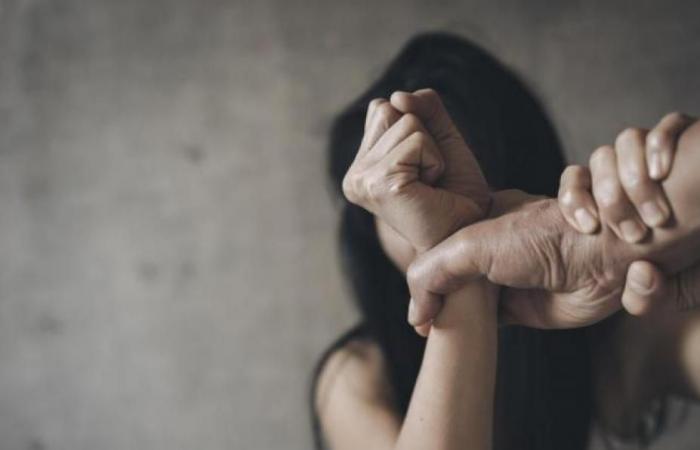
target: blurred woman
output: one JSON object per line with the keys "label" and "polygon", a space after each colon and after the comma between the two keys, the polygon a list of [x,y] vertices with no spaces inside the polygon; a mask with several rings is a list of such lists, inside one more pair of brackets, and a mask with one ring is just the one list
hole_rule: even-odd
{"label": "blurred woman", "polygon": [[[343,440],[346,448],[367,448],[352,436],[358,432],[376,436],[382,434],[372,427],[362,428],[350,418],[360,420],[364,413],[348,408],[347,437],[327,440],[327,407],[338,398],[361,398],[364,405],[379,405],[371,425],[383,422],[379,429],[398,427],[406,416],[425,350],[425,343],[405,321],[409,297],[400,261],[405,255],[379,234],[374,216],[345,200],[341,192],[342,181],[361,144],[368,105],[373,98],[387,98],[395,91],[412,91],[427,87],[435,89],[474,153],[489,185],[495,190],[514,188],[534,194],[554,196],[564,166],[561,147],[555,132],[542,107],[517,76],[475,45],[451,35],[427,34],[415,38],[406,45],[379,80],[337,117],[333,125],[329,147],[329,169],[341,212],[340,239],[343,263],[360,316],[359,323],[332,344],[318,364],[311,394],[313,422],[317,449],[331,444],[339,448],[338,439]],[[591,365],[586,330],[545,331],[506,326],[498,331],[498,364],[493,415],[484,410],[485,417],[494,418],[493,446],[499,449],[586,449],[591,418]],[[485,286],[472,287],[484,304],[491,294]],[[389,255],[386,248],[396,249]]]}

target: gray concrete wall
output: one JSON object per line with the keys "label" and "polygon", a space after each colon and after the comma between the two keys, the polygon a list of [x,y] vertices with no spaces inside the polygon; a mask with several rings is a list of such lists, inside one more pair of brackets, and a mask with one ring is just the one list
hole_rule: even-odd
{"label": "gray concrete wall", "polygon": [[[0,0],[0,417],[0,449],[301,449],[309,447],[305,403],[307,375],[319,351],[353,319],[336,265],[333,232],[336,220],[324,186],[323,145],[329,117],[366,86],[406,39],[419,30],[448,29],[469,35],[525,74],[553,112],[572,159],[582,161],[597,144],[609,142],[616,131],[629,124],[647,125],[671,108],[699,113],[700,61],[700,9],[694,1],[570,2],[468,0],[355,2],[262,0],[253,2],[208,0]],[[697,449],[692,429],[664,448]]]}

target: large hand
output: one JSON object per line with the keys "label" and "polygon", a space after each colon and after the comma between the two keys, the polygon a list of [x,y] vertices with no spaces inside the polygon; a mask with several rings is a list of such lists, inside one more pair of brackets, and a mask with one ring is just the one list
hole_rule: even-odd
{"label": "large hand", "polygon": [[[649,228],[660,228],[671,219],[671,209],[662,186],[658,181],[669,175],[679,135],[696,120],[680,113],[671,113],[666,116],[649,132],[639,129],[629,129],[619,135],[614,148],[610,146],[600,147],[591,157],[590,168],[579,166],[569,166],[562,176],[559,197],[560,209],[569,223],[583,233],[593,233],[597,228],[599,220],[627,242],[636,242],[648,234]],[[681,308],[694,304],[695,285],[700,288],[700,280],[695,279],[699,274],[700,267],[688,269],[668,283],[658,268],[646,261],[639,261],[632,264],[628,270],[626,284],[622,297],[622,305],[631,314],[643,314],[651,308],[653,300],[661,300],[661,295],[666,295],[666,302],[675,300]],[[656,153],[664,156],[649,157]]]}
{"label": "large hand", "polygon": [[422,90],[415,93],[395,93],[391,103],[381,99],[374,100],[368,109],[365,133],[360,149],[343,182],[343,189],[348,200],[372,212],[400,234],[420,252],[428,250],[457,229],[484,217],[489,204],[489,193],[484,179],[472,154],[447,114],[437,94],[431,90]]}
{"label": "large hand", "polygon": [[[505,214],[461,230],[415,261],[408,273],[410,287],[417,305],[410,321],[415,325],[429,320],[439,309],[439,296],[458,288],[464,280],[484,275],[493,282],[516,288],[504,291],[503,310],[507,319],[522,324],[542,328],[555,328],[581,326],[598,321],[620,308],[620,298],[627,268],[633,261],[646,258],[662,263],[664,268],[673,272],[691,265],[693,256],[698,254],[697,212],[692,191],[682,190],[682,183],[688,183],[688,170],[679,166],[679,176],[669,180],[664,186],[670,187],[680,208],[674,211],[677,220],[686,221],[681,224],[676,222],[633,245],[617,238],[616,233],[625,234],[621,229],[606,226],[595,236],[580,235],[566,222],[554,200],[532,202],[525,196],[509,195],[507,208],[497,207],[504,199],[494,197],[494,210],[503,209]],[[679,147],[686,161],[693,161],[699,130],[691,129]]]}
{"label": "large hand", "polygon": [[612,233],[604,232],[604,238],[580,234],[566,223],[555,200],[533,197],[519,191],[505,191],[494,195],[494,212],[503,214],[462,229],[414,261],[408,272],[408,280],[415,306],[409,320],[415,327],[430,320],[441,309],[440,297],[457,289],[469,279],[484,276],[493,283],[518,289],[503,290],[501,302],[503,316],[506,321],[539,328],[568,328],[586,325],[601,319],[619,309],[619,300],[626,268],[631,260]]}

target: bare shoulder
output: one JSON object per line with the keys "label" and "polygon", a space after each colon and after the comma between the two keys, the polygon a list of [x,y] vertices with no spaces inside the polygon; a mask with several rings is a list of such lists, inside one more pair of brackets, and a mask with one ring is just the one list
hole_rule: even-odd
{"label": "bare shoulder", "polygon": [[386,374],[386,363],[378,344],[368,340],[353,340],[336,351],[328,358],[321,371],[315,393],[315,402],[323,433],[332,448],[341,450],[347,448],[390,448],[397,436],[400,425],[400,420],[394,409],[390,386]]}
{"label": "bare shoulder", "polygon": [[330,398],[336,396],[351,396],[367,402],[378,403],[384,403],[391,402],[390,388],[386,373],[386,363],[380,347],[373,341],[368,339],[356,339],[351,341],[331,354],[328,358],[321,371],[316,390],[316,404],[320,413]]}

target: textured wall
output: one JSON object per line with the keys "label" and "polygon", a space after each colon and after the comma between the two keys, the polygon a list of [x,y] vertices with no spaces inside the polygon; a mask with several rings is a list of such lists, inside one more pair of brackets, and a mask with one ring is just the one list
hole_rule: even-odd
{"label": "textured wall", "polygon": [[[440,28],[458,31],[477,40],[524,73],[551,108],[572,157],[580,162],[595,145],[611,141],[614,132],[629,124],[647,124],[671,108],[699,113],[700,61],[700,9],[697,2],[596,2],[390,1],[344,2],[285,0],[227,1],[211,0],[0,0],[0,379],[0,449],[308,449],[305,403],[307,375],[314,360],[328,340],[353,320],[335,264],[334,213],[324,184],[323,143],[329,116],[367,85],[402,43],[415,31]],[[669,449],[696,448],[691,430]]]}

